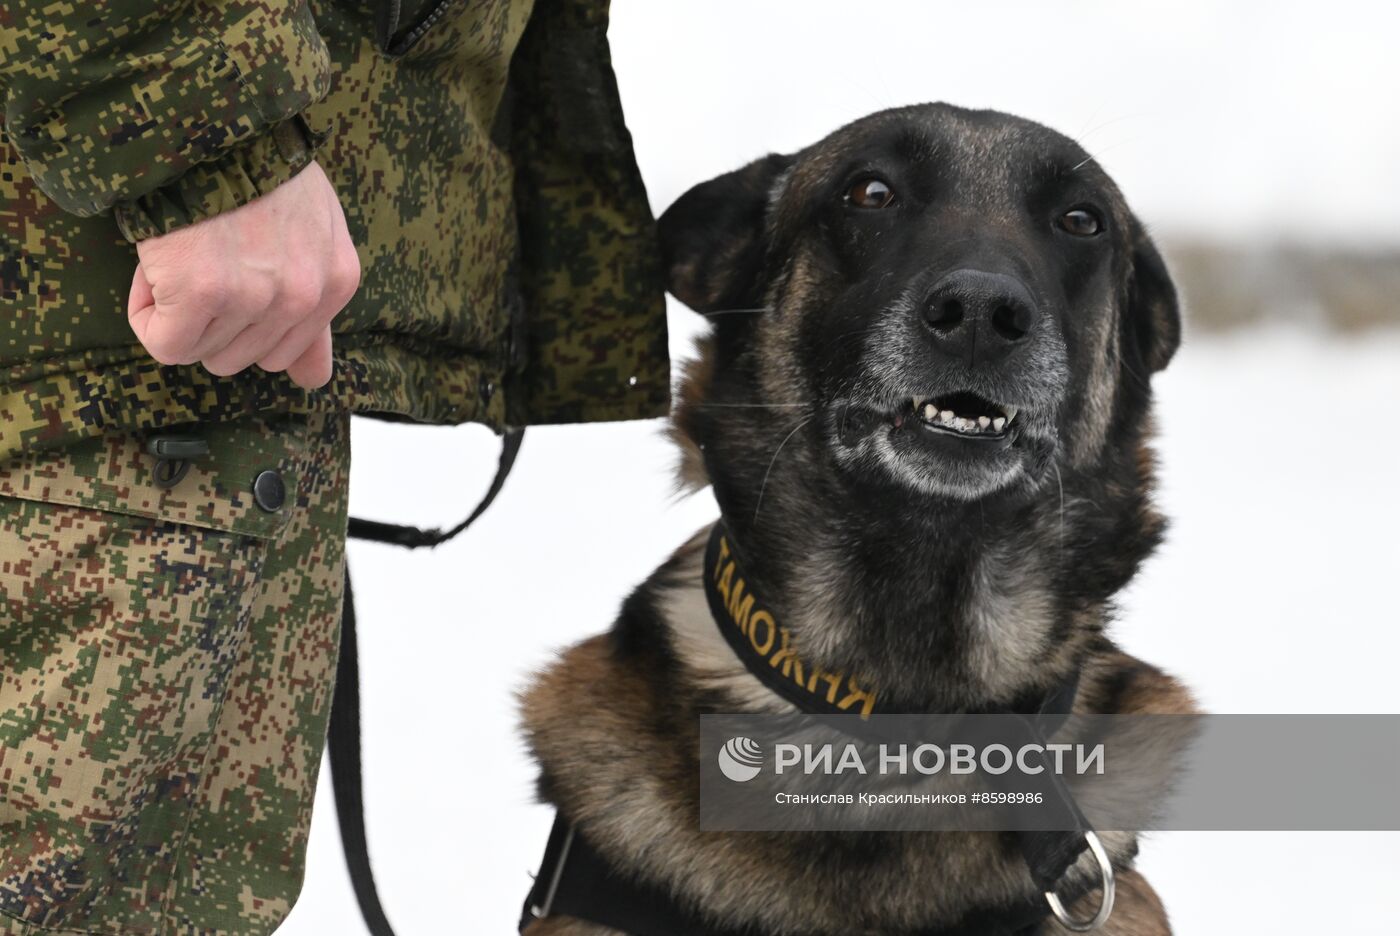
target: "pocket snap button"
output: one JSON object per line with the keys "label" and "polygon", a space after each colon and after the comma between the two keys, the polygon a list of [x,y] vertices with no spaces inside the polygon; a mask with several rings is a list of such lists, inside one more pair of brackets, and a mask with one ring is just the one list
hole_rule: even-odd
{"label": "pocket snap button", "polygon": [[278,511],[284,504],[286,497],[286,488],[285,483],[280,473],[274,470],[264,470],[257,475],[253,483],[253,493],[255,501],[260,508],[269,513]]}

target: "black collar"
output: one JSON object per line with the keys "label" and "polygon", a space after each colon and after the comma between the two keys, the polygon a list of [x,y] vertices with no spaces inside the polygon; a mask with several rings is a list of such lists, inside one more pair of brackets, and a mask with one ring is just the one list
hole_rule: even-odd
{"label": "black collar", "polygon": [[[868,716],[886,714],[911,714],[882,695],[879,685],[844,671],[830,672],[803,659],[788,629],[757,592],[752,579],[745,571],[739,548],[722,520],[715,522],[708,541],[702,580],[712,618],[725,640],[748,671],[771,690],[806,714]],[[1014,705],[980,710],[977,714],[1069,715],[1078,690],[1079,668],[1045,692]],[[1053,719],[1041,729],[1053,732]]]}

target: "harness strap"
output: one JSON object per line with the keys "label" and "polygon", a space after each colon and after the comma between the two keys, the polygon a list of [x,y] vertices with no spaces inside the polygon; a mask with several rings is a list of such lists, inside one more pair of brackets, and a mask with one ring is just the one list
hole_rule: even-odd
{"label": "harness strap", "polygon": [[[395,936],[379,898],[368,853],[361,768],[360,713],[355,609],[347,560],[344,588],[339,657],[328,732],[328,752],[339,830],[354,893],[371,936]],[[515,462],[524,437],[523,427],[505,432],[496,472],[487,492],[467,518],[447,531],[349,518],[348,537],[392,544],[407,548],[434,547],[459,535],[482,515],[498,495]]]}
{"label": "harness strap", "polygon": [[1059,772],[1053,769],[1045,749],[1046,742],[1070,717],[1080,681],[1081,671],[1076,669],[1072,677],[1045,698],[1036,715],[1023,718],[1022,724],[1029,740],[1040,745],[1042,770],[1036,779],[1047,786],[1047,805],[1065,819],[1068,828],[1053,830],[1024,830],[1016,833],[1017,844],[1031,876],[1038,888],[1045,892],[1058,890],[1060,880],[1087,848],[1087,833],[1094,831]]}
{"label": "harness strap", "polygon": [[[522,934],[534,921],[548,917],[571,917],[619,930],[632,936],[762,936],[762,931],[751,927],[739,928],[723,927],[704,920],[657,885],[622,874],[612,866],[564,816],[557,812],[541,866],[523,908],[519,929]],[[1039,936],[1048,913],[1045,903],[1037,897],[993,911],[977,911],[950,927],[926,931],[918,936]]]}

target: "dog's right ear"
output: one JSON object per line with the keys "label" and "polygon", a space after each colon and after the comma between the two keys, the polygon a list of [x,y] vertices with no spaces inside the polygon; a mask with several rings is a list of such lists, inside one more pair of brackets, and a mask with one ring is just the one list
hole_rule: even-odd
{"label": "dog's right ear", "polygon": [[762,306],[765,285],[763,277],[767,247],[767,213],[774,188],[793,163],[792,157],[773,154],[691,188],[663,213],[658,223],[662,255],[670,292],[691,308],[700,313]]}

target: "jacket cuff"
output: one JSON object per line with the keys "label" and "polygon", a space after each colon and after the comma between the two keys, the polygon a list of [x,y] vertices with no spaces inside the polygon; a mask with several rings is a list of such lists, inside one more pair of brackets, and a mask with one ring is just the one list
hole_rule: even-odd
{"label": "jacket cuff", "polygon": [[270,130],[227,152],[214,161],[197,164],[171,183],[137,199],[118,202],[114,207],[114,215],[123,236],[132,242],[162,235],[242,206],[268,193],[293,177],[314,160],[316,151],[329,135],[329,131],[315,132],[302,116],[297,115],[274,126]]}

